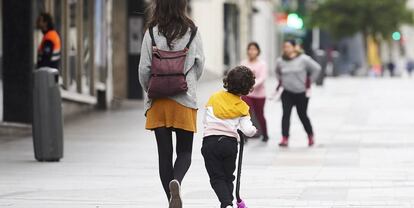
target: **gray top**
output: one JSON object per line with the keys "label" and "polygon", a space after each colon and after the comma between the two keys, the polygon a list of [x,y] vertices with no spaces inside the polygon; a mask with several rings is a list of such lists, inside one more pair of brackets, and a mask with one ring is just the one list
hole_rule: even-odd
{"label": "gray top", "polygon": [[289,60],[284,59],[280,57],[277,61],[276,76],[277,74],[278,79],[282,81],[282,85],[285,90],[295,93],[301,93],[306,92],[306,79],[309,74],[312,83],[316,80],[321,70],[321,66],[315,61],[310,57],[304,54],[302,54],[297,57],[293,59]]}
{"label": "gray top", "polygon": [[[184,73],[190,71],[186,77],[188,87],[188,91],[171,97],[170,98],[182,105],[193,109],[197,109],[196,87],[197,83],[201,76],[204,68],[205,59],[203,49],[201,36],[198,31],[190,47],[186,60]],[[141,57],[139,67],[139,82],[146,93],[148,90],[148,86],[151,72],[152,50],[152,43],[150,35],[148,31],[145,32],[141,52]],[[158,33],[158,27],[153,27],[155,41],[158,49],[168,51],[174,51],[183,50],[189,41],[191,34],[190,30],[180,39],[174,41],[172,50],[170,50],[167,44],[166,38]],[[145,113],[151,106],[152,100],[148,98],[147,94],[145,93]]]}

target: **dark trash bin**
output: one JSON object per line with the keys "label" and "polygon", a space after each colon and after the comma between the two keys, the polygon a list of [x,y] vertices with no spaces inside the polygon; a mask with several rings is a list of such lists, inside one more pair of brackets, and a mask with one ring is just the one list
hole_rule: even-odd
{"label": "dark trash bin", "polygon": [[34,151],[36,160],[43,162],[58,162],[63,156],[63,130],[62,107],[61,95],[58,81],[59,79],[59,73],[57,69],[44,67],[34,71],[34,81],[33,104],[34,109],[33,110],[34,114],[33,121],[33,135]]}

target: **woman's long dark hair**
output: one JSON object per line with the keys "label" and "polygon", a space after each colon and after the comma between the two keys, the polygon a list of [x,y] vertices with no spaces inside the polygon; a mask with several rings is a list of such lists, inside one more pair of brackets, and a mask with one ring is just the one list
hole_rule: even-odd
{"label": "woman's long dark hair", "polygon": [[152,3],[147,12],[149,13],[149,19],[147,23],[147,28],[154,27],[158,25],[158,29],[161,34],[166,37],[168,45],[170,49],[173,47],[173,41],[177,39],[181,38],[187,33],[188,29],[194,30],[196,26],[192,20],[187,16],[187,0],[153,0]]}

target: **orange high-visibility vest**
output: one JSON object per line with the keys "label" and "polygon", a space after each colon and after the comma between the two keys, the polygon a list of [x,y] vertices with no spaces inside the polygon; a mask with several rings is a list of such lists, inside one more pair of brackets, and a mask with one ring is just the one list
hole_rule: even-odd
{"label": "orange high-visibility vest", "polygon": [[38,49],[39,54],[41,54],[42,53],[45,42],[49,41],[53,43],[53,53],[51,59],[51,61],[58,61],[60,60],[61,48],[61,42],[60,38],[58,34],[55,30],[49,30],[44,36],[40,45]]}

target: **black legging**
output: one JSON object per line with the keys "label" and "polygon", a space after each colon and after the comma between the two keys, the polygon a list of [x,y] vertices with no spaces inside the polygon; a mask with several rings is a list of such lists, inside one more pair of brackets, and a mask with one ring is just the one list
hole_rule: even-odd
{"label": "black legging", "polygon": [[[159,159],[159,172],[162,184],[168,198],[170,199],[169,183],[174,179],[178,180],[181,183],[191,164],[191,160],[193,141],[193,134],[195,133],[179,129],[163,128],[158,128],[154,130],[157,142]],[[177,157],[173,167],[173,147],[172,132],[175,131],[177,139],[176,146],[176,151]]]}
{"label": "black legging", "polygon": [[309,136],[313,136],[313,129],[309,118],[307,114],[307,110],[309,101],[309,99],[306,95],[306,93],[293,93],[285,90],[282,94],[283,117],[282,118],[282,135],[285,137],[289,137],[290,125],[290,121],[292,109],[295,105],[296,106],[297,112],[306,132]]}

